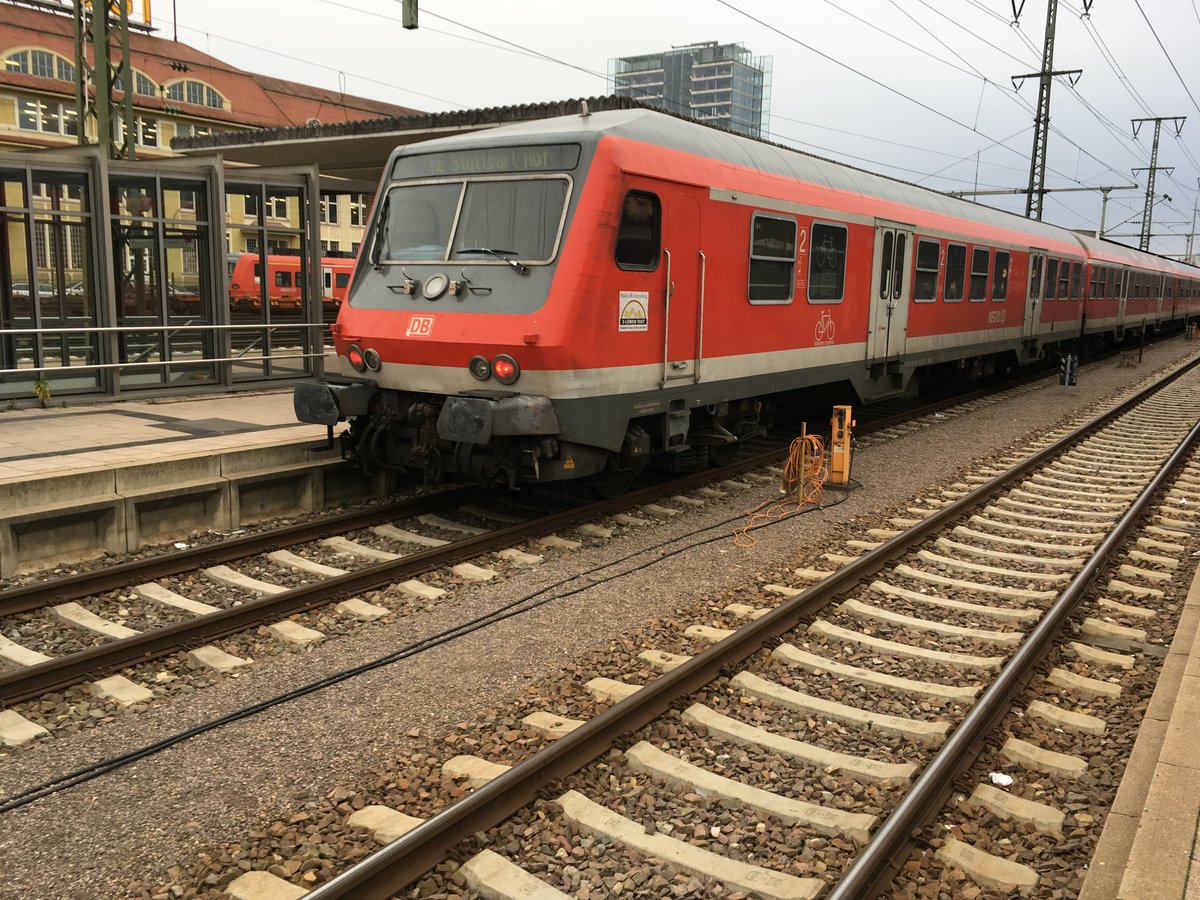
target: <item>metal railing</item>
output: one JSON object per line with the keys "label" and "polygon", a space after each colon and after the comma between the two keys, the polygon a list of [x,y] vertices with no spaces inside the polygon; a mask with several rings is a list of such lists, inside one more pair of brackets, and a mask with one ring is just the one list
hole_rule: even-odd
{"label": "metal railing", "polygon": [[[49,365],[33,363],[26,367],[0,368],[0,376],[61,371],[75,373],[79,371],[191,366],[220,363],[241,364],[252,362],[289,361],[324,358],[326,345],[322,339],[320,353],[304,350],[279,354],[268,353],[252,356],[244,355],[267,335],[280,332],[329,328],[325,322],[292,322],[265,324],[175,324],[112,326],[84,326],[53,328],[0,328],[0,341],[16,336],[57,337],[76,335],[113,335],[119,337],[141,333],[163,335],[168,339],[184,332],[201,332],[215,334],[222,332],[240,332],[263,333],[249,345],[231,356],[202,356],[186,359],[169,358],[156,361],[136,361]],[[98,344],[90,343],[77,349],[94,353],[100,348]],[[35,352],[37,345],[14,350],[14,355]],[[136,359],[142,359],[156,348],[152,346],[141,351]],[[204,352],[199,348],[185,352]],[[162,352],[167,347],[160,345],[158,349]]]}

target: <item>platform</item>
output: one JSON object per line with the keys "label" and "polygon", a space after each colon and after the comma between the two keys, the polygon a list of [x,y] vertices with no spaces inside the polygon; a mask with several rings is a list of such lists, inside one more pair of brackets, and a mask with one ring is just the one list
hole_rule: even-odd
{"label": "platform", "polygon": [[290,387],[271,391],[141,400],[63,408],[0,411],[0,577],[109,553],[120,554],[198,532],[230,533],[245,524],[267,518],[310,512],[338,500],[387,491],[382,479],[368,479],[342,461],[337,447],[327,448],[324,427],[295,422]]}
{"label": "platform", "polygon": [[49,409],[30,408],[0,412],[0,483],[90,468],[169,460],[228,450],[298,441],[322,442],[326,436],[324,427],[298,423],[293,412],[291,388],[270,391],[122,402]]}

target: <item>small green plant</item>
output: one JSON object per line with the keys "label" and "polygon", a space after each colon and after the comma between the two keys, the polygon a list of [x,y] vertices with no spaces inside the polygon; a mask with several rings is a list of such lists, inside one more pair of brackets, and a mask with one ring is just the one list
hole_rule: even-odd
{"label": "small green plant", "polygon": [[43,408],[47,407],[52,395],[51,389],[49,383],[43,378],[39,377],[34,383],[33,388],[33,392]]}

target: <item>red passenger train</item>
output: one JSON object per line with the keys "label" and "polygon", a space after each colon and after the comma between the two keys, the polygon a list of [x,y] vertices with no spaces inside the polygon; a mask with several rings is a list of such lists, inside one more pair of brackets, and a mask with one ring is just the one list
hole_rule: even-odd
{"label": "red passenger train", "polygon": [[507,485],[596,477],[617,485],[655,455],[720,459],[762,428],[769,405],[781,395],[822,385],[849,384],[863,403],[904,395],[938,370],[973,376],[1033,363],[1056,350],[1136,338],[1200,314],[1200,269],[649,109],[637,108],[522,123],[400,148],[390,158],[351,288],[333,331],[338,358],[325,382],[296,388],[297,417],[330,426],[348,419],[347,446],[365,465],[415,468]]}
{"label": "red passenger train", "polygon": [[[303,260],[300,256],[268,254],[267,261],[266,294],[269,306],[274,309],[301,309],[304,301],[304,277]],[[256,253],[243,253],[231,258],[229,277],[229,300],[232,308],[245,311],[257,311],[262,309],[263,285],[261,257]],[[355,262],[353,258],[330,257],[320,259],[322,278],[320,292],[323,306],[336,310],[342,304],[347,294]]]}

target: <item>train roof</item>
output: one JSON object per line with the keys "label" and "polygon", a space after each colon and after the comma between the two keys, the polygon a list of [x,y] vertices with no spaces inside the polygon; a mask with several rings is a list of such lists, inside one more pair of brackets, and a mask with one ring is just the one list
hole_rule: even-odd
{"label": "train roof", "polygon": [[1200,278],[1200,270],[1184,263],[1094,236],[1090,234],[1075,232],[1076,237],[1083,246],[1089,258],[1114,265],[1129,265],[1148,266],[1184,277]]}
{"label": "train roof", "polygon": [[907,207],[1012,232],[1020,232],[1033,247],[1040,241],[1074,244],[1091,254],[1118,263],[1152,266],[1166,270],[1186,269],[1194,278],[1200,271],[1158,256],[994,208],[759,139],[752,138],[649,107],[638,107],[520,122],[483,131],[432,140],[395,150],[393,157],[482,145],[506,145],[540,141],[573,141],[589,146],[608,134],[657,145],[836,190],[874,198]]}

